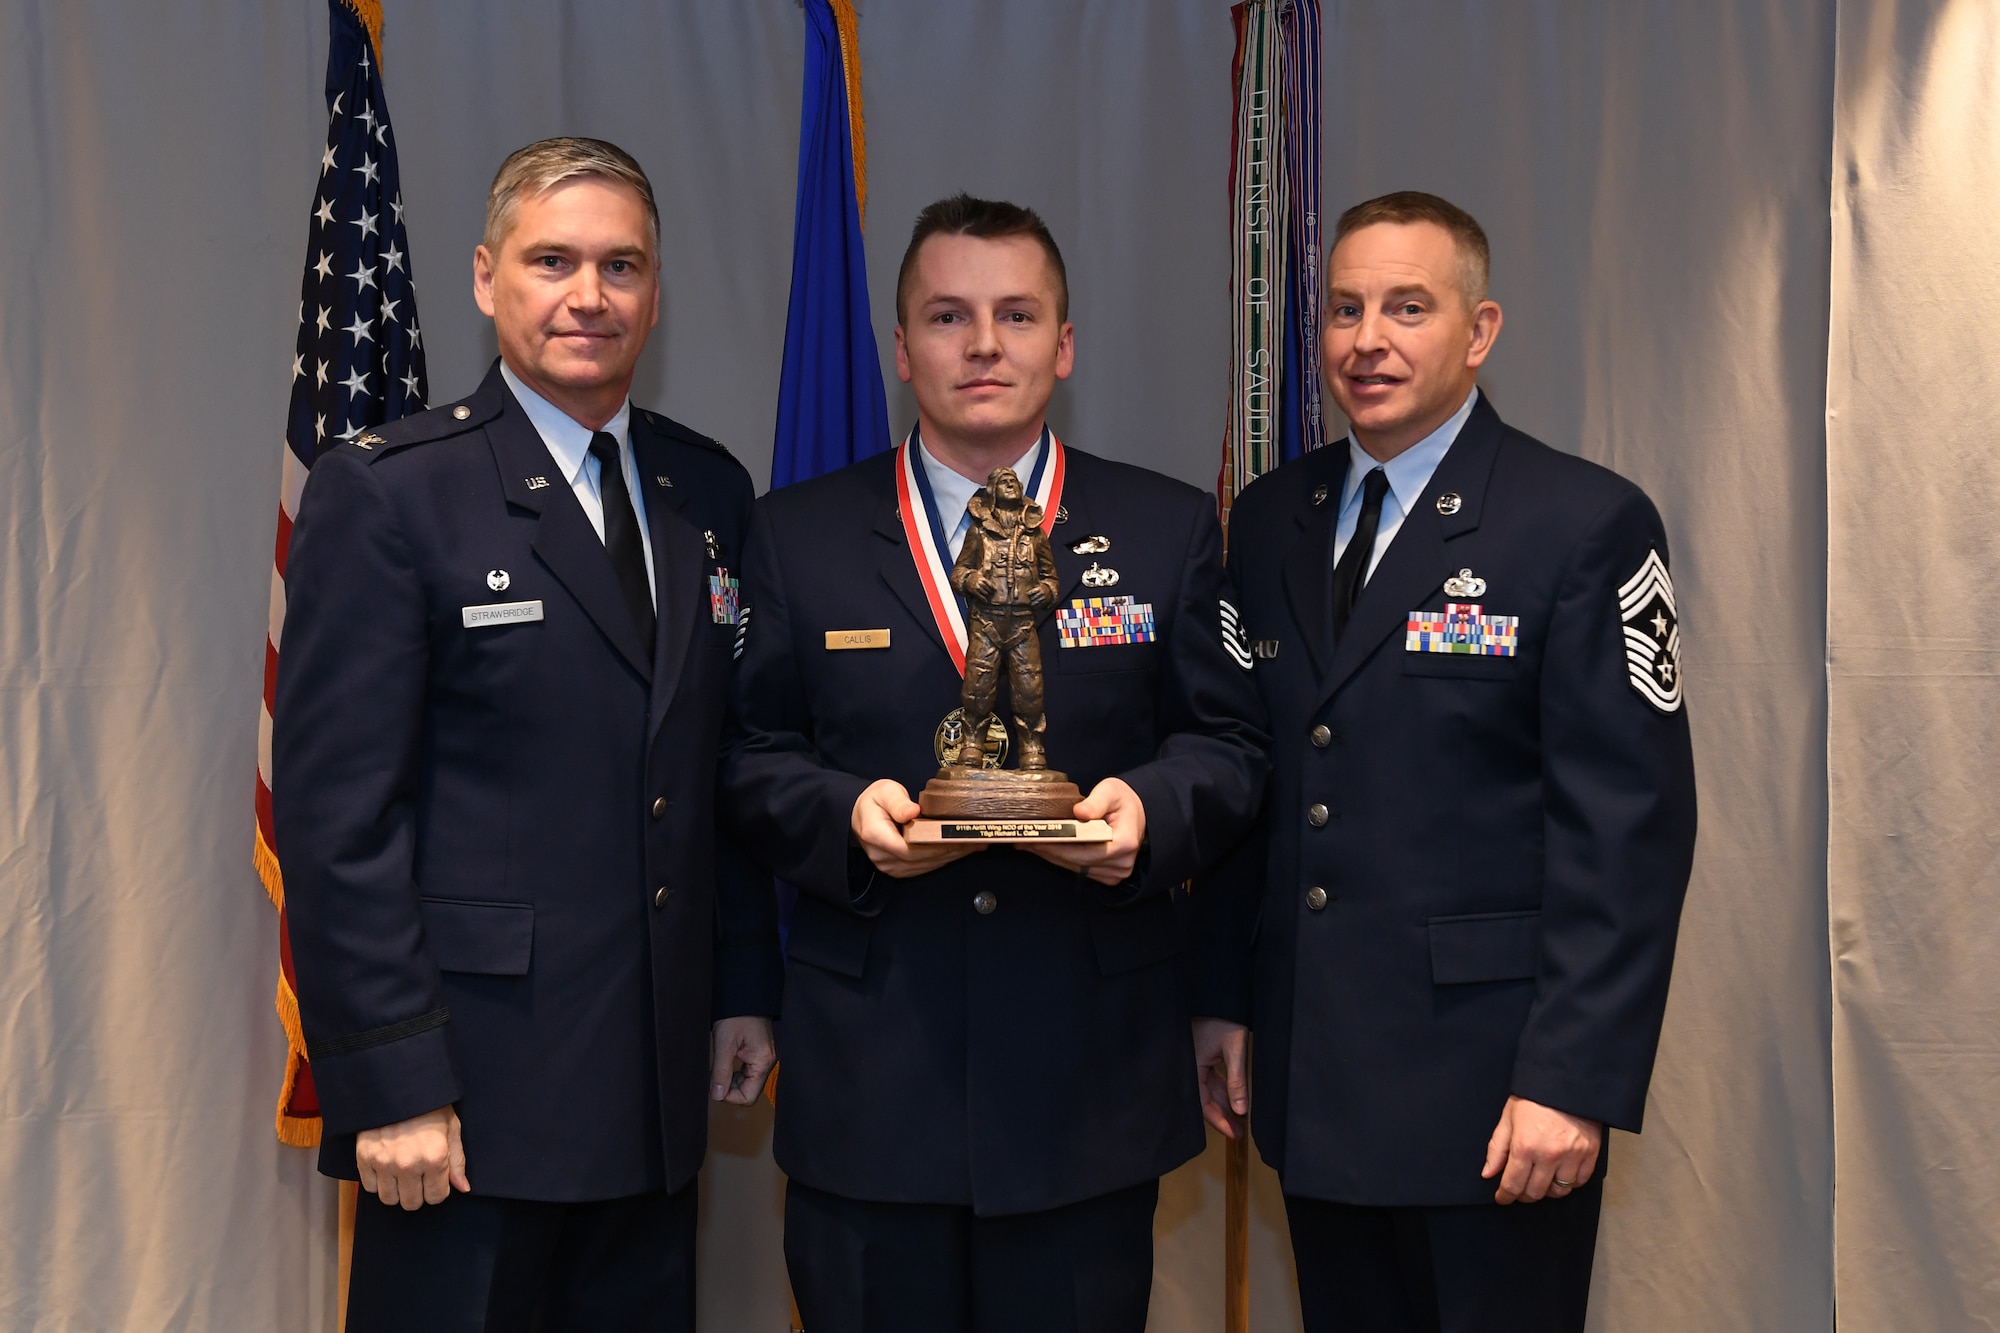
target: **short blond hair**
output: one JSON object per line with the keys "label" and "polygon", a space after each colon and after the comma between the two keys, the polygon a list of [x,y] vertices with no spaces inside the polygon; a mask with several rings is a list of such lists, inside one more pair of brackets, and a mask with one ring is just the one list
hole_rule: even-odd
{"label": "short blond hair", "polygon": [[657,262],[660,237],[659,215],[651,183],[636,159],[619,147],[606,141],[581,137],[555,137],[532,143],[510,154],[501,164],[489,192],[482,244],[495,256],[512,224],[520,200],[535,197],[571,180],[592,176],[626,186],[637,193],[651,226],[652,256]]}

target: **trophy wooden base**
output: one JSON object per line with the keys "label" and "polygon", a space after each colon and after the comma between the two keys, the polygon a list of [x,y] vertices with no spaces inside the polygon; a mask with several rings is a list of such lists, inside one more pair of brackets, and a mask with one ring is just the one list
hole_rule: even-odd
{"label": "trophy wooden base", "polygon": [[1074,820],[1074,807],[1082,798],[1081,792],[1062,772],[1046,769],[1024,770],[972,768],[948,765],[924,787],[918,802],[923,816],[935,819],[1012,820]]}
{"label": "trophy wooden base", "polygon": [[1080,821],[1075,819],[1023,820],[960,819],[942,820],[920,817],[908,827],[905,837],[911,844],[967,841],[991,844],[1036,842],[1053,843],[1107,843],[1113,836],[1109,824],[1102,820]]}
{"label": "trophy wooden base", "polygon": [[1062,772],[1051,770],[976,769],[949,765],[927,784],[918,800],[922,816],[911,824],[905,836],[912,843],[965,841],[1102,843],[1112,840],[1109,825],[1101,820],[1081,821],[1074,818],[1074,808],[1083,796]]}

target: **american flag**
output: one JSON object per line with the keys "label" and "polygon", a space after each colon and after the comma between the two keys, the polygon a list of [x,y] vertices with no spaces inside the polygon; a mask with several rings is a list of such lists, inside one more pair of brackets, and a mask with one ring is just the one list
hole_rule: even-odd
{"label": "american flag", "polygon": [[320,1140],[320,1119],[297,1010],[271,810],[272,710],[285,611],[285,566],[291,530],[308,470],[319,453],[378,424],[423,409],[428,394],[395,150],[379,69],[379,7],[365,0],[366,18],[354,0],[329,0],[331,38],[326,83],[330,120],[310,217],[285,443],[259,734],[255,864],[279,913],[280,975],[276,1005],[288,1037],[287,1068],[277,1114],[277,1133],[284,1143],[310,1147]]}

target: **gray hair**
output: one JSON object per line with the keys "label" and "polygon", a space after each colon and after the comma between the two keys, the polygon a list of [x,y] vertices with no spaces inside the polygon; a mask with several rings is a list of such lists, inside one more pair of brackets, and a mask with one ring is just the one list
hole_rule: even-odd
{"label": "gray hair", "polygon": [[653,258],[657,261],[661,226],[652,186],[643,169],[631,155],[608,141],[579,137],[555,137],[532,143],[509,155],[498,170],[489,192],[482,244],[496,256],[522,197],[533,198],[572,180],[592,176],[629,187],[637,193],[651,226]]}

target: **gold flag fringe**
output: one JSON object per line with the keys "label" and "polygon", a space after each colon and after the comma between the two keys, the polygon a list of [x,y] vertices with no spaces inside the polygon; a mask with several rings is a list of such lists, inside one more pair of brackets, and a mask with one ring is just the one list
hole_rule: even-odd
{"label": "gold flag fringe", "polygon": [[[286,1069],[275,1115],[276,1134],[281,1142],[293,1147],[315,1147],[321,1142],[321,1120],[317,1117],[293,1117],[287,1112],[300,1070],[306,1062],[306,1048],[296,997],[280,970],[274,1005],[287,1039]],[[284,889],[278,860],[264,838],[261,828],[256,828],[254,837],[253,863],[274,906],[282,912],[284,905]]]}
{"label": "gold flag fringe", "polygon": [[286,1113],[301,1069],[305,1063],[303,1034],[295,995],[281,973],[278,981],[275,1006],[286,1034],[288,1047],[285,1074],[275,1116],[275,1130],[279,1140],[289,1146],[305,1148],[318,1146],[322,1135],[322,1120],[318,1117],[294,1117]]}
{"label": "gold flag fringe", "polygon": [[354,13],[366,27],[379,65],[382,45],[381,38],[383,15],[380,0],[338,0],[342,5]]}
{"label": "gold flag fringe", "polygon": [[867,195],[865,127],[858,42],[858,17],[853,0],[830,0],[840,41],[850,124],[853,166],[856,183],[857,213],[864,229]]}
{"label": "gold flag fringe", "polygon": [[254,830],[253,863],[270,900],[277,909],[282,910],[285,903],[282,872],[275,854],[265,841],[261,827]]}

